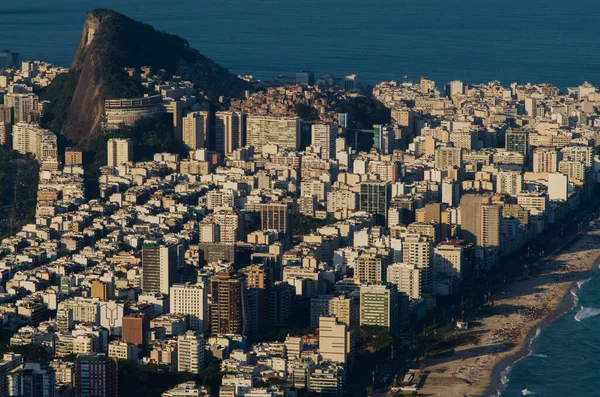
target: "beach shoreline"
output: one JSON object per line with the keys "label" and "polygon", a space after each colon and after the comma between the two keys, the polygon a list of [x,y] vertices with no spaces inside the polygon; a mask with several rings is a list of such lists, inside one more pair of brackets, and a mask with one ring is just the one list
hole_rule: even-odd
{"label": "beach shoreline", "polygon": [[470,332],[477,336],[477,341],[457,346],[452,357],[448,358],[426,360],[424,370],[428,372],[427,382],[421,391],[427,395],[448,396],[497,396],[503,388],[503,379],[514,364],[530,354],[532,342],[544,326],[561,317],[573,308],[575,297],[569,291],[578,288],[578,282],[590,277],[600,259],[600,230],[591,230],[583,236],[575,238],[563,245],[564,248],[550,256],[549,260],[541,266],[539,274],[515,282],[506,288],[504,296],[498,300],[483,313]]}
{"label": "beach shoreline", "polygon": [[[519,348],[514,354],[508,356],[496,363],[493,370],[490,384],[484,393],[484,396],[499,396],[504,386],[503,379],[508,375],[506,371],[512,368],[516,363],[530,355],[532,351],[532,344],[544,327],[562,317],[572,310],[576,305],[575,297],[569,292],[578,287],[577,283],[591,276],[595,271],[591,269],[579,280],[574,280],[571,284],[570,288],[566,290],[564,298],[554,312],[547,317],[543,319],[536,325],[532,326]],[[600,255],[594,263],[597,264],[600,260]]]}

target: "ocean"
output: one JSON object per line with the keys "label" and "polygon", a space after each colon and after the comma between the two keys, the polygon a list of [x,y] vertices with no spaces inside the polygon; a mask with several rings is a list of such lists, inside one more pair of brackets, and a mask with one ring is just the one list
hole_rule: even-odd
{"label": "ocean", "polygon": [[600,332],[600,297],[597,293],[600,289],[600,273],[596,271],[592,276],[578,282],[572,290],[573,306],[565,315],[539,328],[531,343],[531,351],[529,355],[516,363],[503,374],[504,389],[500,393],[500,397],[512,397],[530,395],[549,397],[578,396],[600,396],[600,384],[596,371],[600,366]]}
{"label": "ocean", "polygon": [[579,85],[586,80],[600,85],[600,57],[597,21],[600,3],[595,0],[564,1],[560,0],[302,0],[289,1],[269,0],[0,0],[0,47],[21,52],[24,59],[41,59],[62,65],[69,65],[79,39],[86,12],[95,7],[111,8],[170,33],[185,37],[193,47],[238,74],[249,74],[262,79],[309,69],[319,75],[327,71],[338,75],[357,74],[361,81],[370,83],[407,77],[414,82],[423,76],[434,79],[439,86],[457,78],[471,84],[497,80],[507,85],[514,81],[539,83],[550,82],[562,88]]}

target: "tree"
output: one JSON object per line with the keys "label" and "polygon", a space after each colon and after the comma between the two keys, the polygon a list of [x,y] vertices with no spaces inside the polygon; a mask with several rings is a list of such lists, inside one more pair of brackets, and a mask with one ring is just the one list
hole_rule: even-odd
{"label": "tree", "polygon": [[361,96],[350,98],[347,103],[342,106],[338,110],[338,112],[347,113],[349,114],[353,129],[372,129],[374,124],[388,124],[391,120],[391,111],[384,104],[377,100]]}

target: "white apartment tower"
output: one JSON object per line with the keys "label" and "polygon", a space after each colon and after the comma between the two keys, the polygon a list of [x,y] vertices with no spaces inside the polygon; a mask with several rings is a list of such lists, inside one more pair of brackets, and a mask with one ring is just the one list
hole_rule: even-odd
{"label": "white apartment tower", "polygon": [[557,172],[558,168],[558,162],[560,159],[560,153],[553,147],[537,147],[533,152],[533,167],[532,171],[535,173],[550,173]]}
{"label": "white apartment tower", "polygon": [[560,173],[548,173],[548,189],[549,199],[552,201],[567,201],[568,197],[568,186],[569,184],[567,175]]}
{"label": "white apartment tower", "polygon": [[415,264],[407,263],[394,263],[387,268],[387,281],[392,284],[396,285],[399,292],[403,292],[407,294],[410,299],[417,299],[421,298],[424,292],[422,282],[422,269],[418,268]]}
{"label": "white apartment tower", "polygon": [[330,361],[345,364],[351,363],[354,347],[354,340],[351,328],[345,324],[338,323],[335,317],[319,317],[319,353],[324,361]]}
{"label": "white apartment tower", "polygon": [[433,244],[431,240],[416,233],[411,233],[406,236],[402,248],[403,262],[413,264],[422,270],[421,279],[422,277],[421,285],[422,283],[421,291],[427,292],[430,290],[433,277],[433,271],[432,267],[433,259]]}
{"label": "white apartment tower", "polygon": [[311,128],[311,144],[318,148],[322,159],[328,159],[335,158],[336,148],[335,142],[337,135],[337,124],[333,123],[327,124],[319,123],[321,124],[313,124]]}
{"label": "white apartment tower", "polygon": [[287,149],[294,150],[298,150],[300,143],[300,119],[296,117],[283,117],[261,116],[249,116],[247,119],[247,146],[253,146],[257,153],[262,153],[263,147],[268,144],[273,144],[278,145],[281,150]]}
{"label": "white apartment tower", "polygon": [[170,313],[176,314],[187,315],[189,319],[189,329],[203,333],[207,330],[209,324],[208,317],[208,304],[207,289],[205,285],[201,284],[193,284],[188,283],[184,284],[174,284],[170,289]]}
{"label": "white apartment tower", "polygon": [[458,279],[462,278],[464,254],[462,246],[453,244],[439,244],[434,250],[433,266],[436,276],[445,276]]}
{"label": "white apartment tower", "polygon": [[131,161],[133,161],[133,144],[130,139],[113,138],[108,140],[107,145],[107,165],[112,167],[116,167]]}
{"label": "white apartment tower", "polygon": [[205,359],[205,342],[203,337],[200,333],[190,330],[189,330],[184,334],[177,337],[177,344],[178,372],[189,372],[197,375],[204,367]]}
{"label": "white apartment tower", "polygon": [[507,194],[511,196],[515,197],[521,192],[522,188],[523,177],[520,171],[500,171],[497,177],[496,188],[496,192],[500,194]]}
{"label": "white apartment tower", "polygon": [[442,203],[446,204],[450,207],[458,207],[460,199],[460,186],[459,182],[447,178],[442,181],[442,188],[441,186],[442,194]]}

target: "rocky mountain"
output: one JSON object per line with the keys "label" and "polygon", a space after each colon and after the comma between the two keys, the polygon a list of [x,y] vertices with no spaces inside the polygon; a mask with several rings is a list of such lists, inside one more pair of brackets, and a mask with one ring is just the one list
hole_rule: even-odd
{"label": "rocky mountain", "polygon": [[249,88],[249,84],[192,48],[186,40],[177,36],[158,31],[151,26],[134,20],[115,11],[104,9],[96,9],[88,13],[83,29],[81,40],[76,50],[69,73],[61,76],[54,81],[42,95],[42,99],[50,99],[54,104],[52,115],[52,126],[55,131],[60,131],[73,142],[84,147],[95,140],[104,110],[104,100],[108,99],[141,96],[146,91],[139,81],[125,72],[126,67],[138,69],[143,66],[150,66],[154,72],[164,68],[168,76],[176,74],[192,81],[204,96],[210,100],[215,100],[220,96],[237,96]]}

